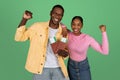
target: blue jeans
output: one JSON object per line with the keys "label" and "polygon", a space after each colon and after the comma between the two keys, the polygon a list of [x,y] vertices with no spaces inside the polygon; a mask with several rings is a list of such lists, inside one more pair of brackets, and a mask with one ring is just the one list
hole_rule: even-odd
{"label": "blue jeans", "polygon": [[68,72],[70,80],[91,80],[91,76],[89,64],[87,58],[84,60],[80,62],[78,62],[74,61],[69,58],[68,63]]}
{"label": "blue jeans", "polygon": [[34,74],[33,76],[33,80],[67,80],[64,76],[60,68],[59,67],[57,68],[44,68],[42,74]]}

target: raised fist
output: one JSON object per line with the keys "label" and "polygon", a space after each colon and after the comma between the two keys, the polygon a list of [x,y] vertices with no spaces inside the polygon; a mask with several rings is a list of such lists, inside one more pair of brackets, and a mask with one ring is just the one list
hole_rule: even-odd
{"label": "raised fist", "polygon": [[100,25],[99,27],[101,31],[101,32],[105,32],[106,30],[106,26],[104,25]]}
{"label": "raised fist", "polygon": [[32,18],[32,12],[31,12],[27,10],[26,10],[23,16],[24,19],[28,19],[27,20]]}

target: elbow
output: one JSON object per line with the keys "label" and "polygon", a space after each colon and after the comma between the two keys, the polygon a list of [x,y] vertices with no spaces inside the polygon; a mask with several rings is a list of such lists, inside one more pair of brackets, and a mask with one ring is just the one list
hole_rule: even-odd
{"label": "elbow", "polygon": [[20,38],[16,36],[15,36],[14,40],[16,41],[20,41]]}
{"label": "elbow", "polygon": [[15,39],[14,40],[18,42],[23,42],[27,40],[25,39],[23,39],[19,37],[15,37]]}
{"label": "elbow", "polygon": [[17,41],[21,41],[19,39],[15,38],[14,40]]}
{"label": "elbow", "polygon": [[102,49],[102,54],[104,55],[108,55],[109,53],[109,47],[105,48]]}
{"label": "elbow", "polygon": [[109,53],[109,51],[105,51],[101,53],[104,55],[108,55]]}
{"label": "elbow", "polygon": [[108,53],[104,53],[104,55],[108,55],[110,53],[106,52]]}

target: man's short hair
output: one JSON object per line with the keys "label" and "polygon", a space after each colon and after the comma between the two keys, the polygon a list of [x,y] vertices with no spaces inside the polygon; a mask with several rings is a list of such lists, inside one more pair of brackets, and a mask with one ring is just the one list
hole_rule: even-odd
{"label": "man's short hair", "polygon": [[58,4],[58,5],[53,6],[52,11],[57,7],[57,8],[61,8],[63,11],[64,14],[64,10],[63,6]]}

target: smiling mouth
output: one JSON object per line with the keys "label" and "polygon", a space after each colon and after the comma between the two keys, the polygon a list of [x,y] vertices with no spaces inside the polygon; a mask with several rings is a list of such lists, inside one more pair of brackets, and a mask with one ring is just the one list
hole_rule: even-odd
{"label": "smiling mouth", "polygon": [[74,32],[78,32],[80,30],[77,29],[73,29]]}
{"label": "smiling mouth", "polygon": [[56,18],[54,18],[55,21],[60,21]]}

